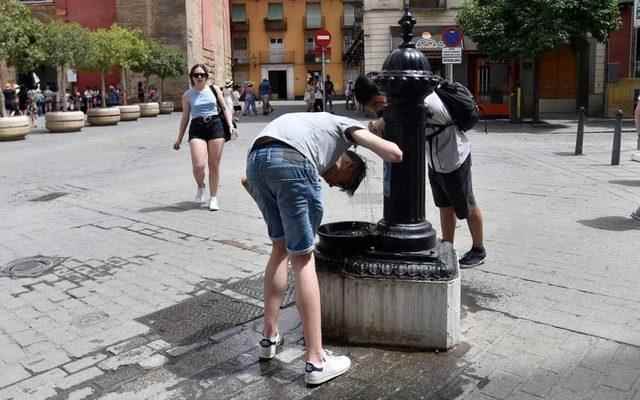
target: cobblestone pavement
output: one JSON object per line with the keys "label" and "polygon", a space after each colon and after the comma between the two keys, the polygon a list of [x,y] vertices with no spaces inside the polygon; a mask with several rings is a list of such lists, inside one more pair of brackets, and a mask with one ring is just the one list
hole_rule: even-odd
{"label": "cobblestone pavement", "polygon": [[[212,213],[191,202],[194,195],[188,150],[171,151],[179,114],[108,127],[86,127],[82,133],[53,135],[38,131],[22,142],[0,143],[0,268],[17,259],[39,255],[52,257],[39,276],[18,278],[19,267],[0,276],[0,399],[333,399],[640,399],[640,255],[640,225],[627,217],[640,203],[640,163],[628,162],[637,137],[625,124],[622,166],[609,166],[611,141],[608,121],[593,122],[586,131],[584,156],[572,157],[575,126],[570,120],[530,126],[490,123],[488,135],[481,130],[472,134],[475,192],[485,215],[489,260],[483,267],[463,271],[463,342],[448,354],[332,345],[328,347],[351,355],[355,365],[347,375],[318,388],[306,388],[302,380],[303,354],[300,325],[294,307],[283,308],[286,347],[272,363],[258,363],[255,351],[262,311],[261,275],[270,247],[257,209],[238,184],[248,144],[267,120],[261,117],[242,120],[240,139],[225,147],[219,212]],[[359,194],[351,198],[325,187],[325,221],[352,219],[375,221],[382,215],[381,165],[371,156],[373,171]],[[458,225],[457,252],[467,251],[471,243],[465,224]],[[428,194],[427,217],[439,229],[438,215]],[[286,304],[291,304],[294,295],[289,290]]]}

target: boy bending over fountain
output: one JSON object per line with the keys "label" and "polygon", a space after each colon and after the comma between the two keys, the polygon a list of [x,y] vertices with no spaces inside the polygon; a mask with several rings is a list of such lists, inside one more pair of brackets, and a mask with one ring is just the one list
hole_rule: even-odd
{"label": "boy bending over fountain", "polygon": [[[453,243],[457,218],[466,219],[473,241],[472,248],[459,260],[460,268],[470,268],[485,263],[486,251],[483,244],[483,222],[481,210],[477,205],[472,188],[470,144],[465,134],[455,125],[445,105],[436,93],[432,92],[424,100],[427,113],[427,124],[439,127],[447,126],[443,129],[427,127],[427,156],[429,161],[428,176],[435,205],[439,208],[443,241]],[[361,76],[356,80],[354,89],[356,100],[367,109],[380,117],[386,105],[386,98],[380,92],[376,84],[366,76]],[[380,118],[369,123],[369,129],[381,136],[384,129],[384,120]]]}
{"label": "boy bending over fountain", "polygon": [[378,137],[365,128],[359,121],[323,112],[319,113],[294,113],[286,114],[269,123],[253,142],[248,155],[246,171],[246,178],[241,181],[256,202],[264,218],[272,244],[272,251],[266,267],[264,286],[265,309],[263,339],[259,342],[260,358],[266,360],[274,358],[278,348],[282,343],[282,338],[278,330],[278,317],[283,294],[287,286],[287,264],[290,259],[296,282],[296,304],[302,320],[306,349],[305,382],[311,385],[321,384],[346,372],[351,364],[349,357],[333,355],[322,347],[320,295],[313,252],[315,236],[323,215],[320,176],[331,186],[337,186],[351,195],[358,188],[366,173],[366,164],[356,153],[347,150],[354,145],[361,145],[371,150],[387,162],[402,162],[402,152],[396,144]]}

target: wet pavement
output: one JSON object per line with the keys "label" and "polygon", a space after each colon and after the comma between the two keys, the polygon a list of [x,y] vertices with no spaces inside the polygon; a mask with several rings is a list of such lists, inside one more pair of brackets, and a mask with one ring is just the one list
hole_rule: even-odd
{"label": "wet pavement", "polygon": [[[485,216],[488,263],[462,273],[462,343],[448,352],[417,352],[387,348],[352,347],[341,343],[328,343],[327,348],[350,355],[355,365],[346,375],[317,388],[306,387],[303,380],[303,343],[291,282],[282,311],[285,346],[274,361],[258,362],[256,350],[262,318],[262,273],[270,249],[263,224],[255,205],[238,184],[248,144],[268,119],[261,117],[242,120],[241,138],[225,147],[220,195],[221,211],[212,213],[190,201],[194,194],[187,151],[171,151],[179,114],[108,127],[86,127],[82,133],[55,136],[37,131],[25,141],[0,144],[0,399],[434,399],[640,399],[640,280],[638,248],[640,225],[627,217],[640,203],[640,164],[629,161],[637,137],[628,128],[624,134],[622,166],[609,167],[611,136],[605,129],[610,121],[595,121],[585,136],[585,156],[573,157],[575,123],[570,120],[552,121],[543,127],[494,122],[472,134],[474,189]],[[376,221],[382,213],[381,165],[369,152],[358,150],[371,160],[371,173],[360,192],[351,198],[325,187],[325,222],[348,220]],[[459,254],[467,250],[471,242],[465,224],[458,224],[456,245]],[[438,214],[427,194],[427,217],[439,231]],[[14,265],[11,261],[34,256],[51,257],[26,260]]]}

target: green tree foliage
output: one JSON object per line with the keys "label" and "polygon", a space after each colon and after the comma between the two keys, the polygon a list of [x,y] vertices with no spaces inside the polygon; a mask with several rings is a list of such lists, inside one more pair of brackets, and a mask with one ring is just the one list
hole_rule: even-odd
{"label": "green tree foliage", "polygon": [[87,36],[88,40],[87,53],[81,65],[82,68],[99,72],[101,76],[102,102],[102,107],[106,107],[106,88],[105,79],[106,75],[113,67],[117,65],[121,52],[120,46],[118,42],[119,36],[116,30],[110,29],[100,29],[90,32]]}
{"label": "green tree foliage", "polygon": [[140,32],[135,30],[130,30],[114,24],[110,30],[117,45],[117,54],[115,64],[121,67],[122,77],[122,82],[124,94],[124,104],[127,104],[128,100],[127,75],[128,71],[135,70],[140,70],[149,61],[149,49],[146,41]]}
{"label": "green tree foliage", "polygon": [[[19,2],[15,0],[0,0],[0,64],[5,64],[20,67],[27,67],[37,65],[41,62],[43,56],[43,52],[39,42],[42,36],[42,28],[41,24],[32,18],[30,10]],[[0,96],[0,111],[4,117],[5,112],[4,96]],[[5,78],[2,74],[2,68],[0,68],[0,84],[4,85]]]}
{"label": "green tree foliage", "polygon": [[545,52],[564,44],[573,44],[586,41],[589,35],[599,41],[604,41],[610,32],[617,28],[619,13],[617,0],[467,0],[458,17],[458,22],[468,36],[478,43],[479,49],[494,60],[508,60],[522,57],[533,58]]}
{"label": "green tree foliage", "polygon": [[44,25],[44,33],[42,42],[42,46],[46,54],[44,58],[44,62],[49,65],[55,65],[58,70],[58,99],[62,102],[65,96],[66,80],[66,67],[76,68],[83,65],[89,46],[88,36],[88,31],[77,23],[66,23],[59,21],[55,21]]}
{"label": "green tree foliage", "polygon": [[173,47],[167,46],[157,46],[154,56],[157,57],[157,62],[154,63],[155,69],[154,73],[161,79],[160,102],[164,92],[164,83],[166,78],[176,78],[186,74],[186,62],[182,52]]}

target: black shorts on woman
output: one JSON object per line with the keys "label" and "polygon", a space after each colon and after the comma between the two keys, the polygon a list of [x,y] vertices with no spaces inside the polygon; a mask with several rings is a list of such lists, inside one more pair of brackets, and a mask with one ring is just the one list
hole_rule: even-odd
{"label": "black shorts on woman", "polygon": [[215,115],[213,116],[192,118],[189,129],[189,142],[193,139],[200,139],[207,142],[211,140],[220,139],[224,139],[224,129],[220,115]]}

